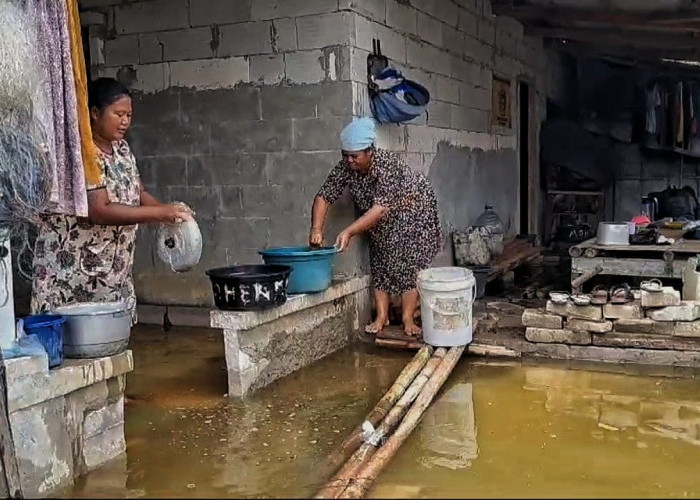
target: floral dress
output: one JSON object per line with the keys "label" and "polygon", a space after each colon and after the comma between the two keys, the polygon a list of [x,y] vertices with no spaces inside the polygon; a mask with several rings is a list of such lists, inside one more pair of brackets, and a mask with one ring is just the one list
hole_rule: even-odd
{"label": "floral dress", "polygon": [[[84,218],[58,214],[50,214],[43,216],[35,246],[33,266],[34,275],[32,291],[31,308],[33,314],[50,311],[54,307],[80,302],[126,300],[132,315],[132,324],[136,323],[136,299],[132,274],[136,234],[138,225],[97,225]],[[99,162],[102,173],[102,183],[88,186],[88,190],[106,188],[110,202],[133,206],[140,205],[141,184],[135,159],[126,141],[113,142],[111,155],[100,152]]]}
{"label": "floral dress", "polygon": [[410,169],[397,154],[377,148],[373,154],[370,170],[365,175],[355,172],[343,161],[339,162],[330,173],[317,195],[332,204],[338,199],[347,186],[356,205],[363,214],[376,204],[386,207],[390,210],[369,232],[370,267],[372,284],[375,289],[391,294],[400,294],[415,288],[418,272],[429,267],[441,248],[442,236],[435,193],[429,181],[421,174]]}

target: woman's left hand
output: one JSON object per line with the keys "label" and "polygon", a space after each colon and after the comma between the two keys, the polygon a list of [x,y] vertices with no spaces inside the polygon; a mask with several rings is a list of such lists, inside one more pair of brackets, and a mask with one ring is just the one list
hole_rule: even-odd
{"label": "woman's left hand", "polygon": [[339,251],[339,252],[343,252],[349,245],[352,235],[349,231],[345,230],[338,235],[335,244]]}

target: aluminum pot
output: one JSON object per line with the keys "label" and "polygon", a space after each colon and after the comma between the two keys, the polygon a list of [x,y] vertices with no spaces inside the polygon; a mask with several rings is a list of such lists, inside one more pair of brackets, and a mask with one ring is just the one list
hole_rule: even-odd
{"label": "aluminum pot", "polygon": [[597,243],[600,245],[629,245],[629,230],[627,222],[618,223],[620,222],[601,222],[598,224],[597,239]]}
{"label": "aluminum pot", "polygon": [[115,301],[111,302],[94,302],[78,303],[55,308],[54,312],[66,318],[63,347],[65,357],[72,358],[93,358],[116,355],[125,350],[128,344],[131,330],[131,315],[125,301]]}

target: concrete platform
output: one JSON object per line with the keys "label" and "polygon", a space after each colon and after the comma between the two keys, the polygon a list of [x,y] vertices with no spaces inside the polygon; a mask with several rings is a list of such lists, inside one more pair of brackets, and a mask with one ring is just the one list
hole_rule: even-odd
{"label": "concrete platform", "polygon": [[369,276],[334,281],[330,288],[321,293],[292,296],[281,307],[257,312],[239,312],[215,310],[211,312],[211,327],[223,329],[228,377],[229,397],[242,397],[323,357],[347,345],[370,319]]}

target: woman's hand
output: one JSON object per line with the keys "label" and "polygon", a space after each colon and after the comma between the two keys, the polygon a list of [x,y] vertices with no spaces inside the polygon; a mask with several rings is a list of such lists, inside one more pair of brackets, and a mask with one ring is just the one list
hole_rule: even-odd
{"label": "woman's hand", "polygon": [[158,211],[158,222],[169,223],[176,223],[192,219],[192,212],[190,208],[185,206],[184,208],[182,204],[167,203],[169,204],[164,204],[157,207]]}
{"label": "woman's hand", "polygon": [[343,252],[348,247],[350,242],[353,235],[347,230],[343,230],[338,236],[335,244],[339,251],[339,252]]}
{"label": "woman's hand", "polygon": [[309,238],[309,243],[310,247],[315,248],[321,247],[323,244],[323,233],[321,229],[311,228]]}

